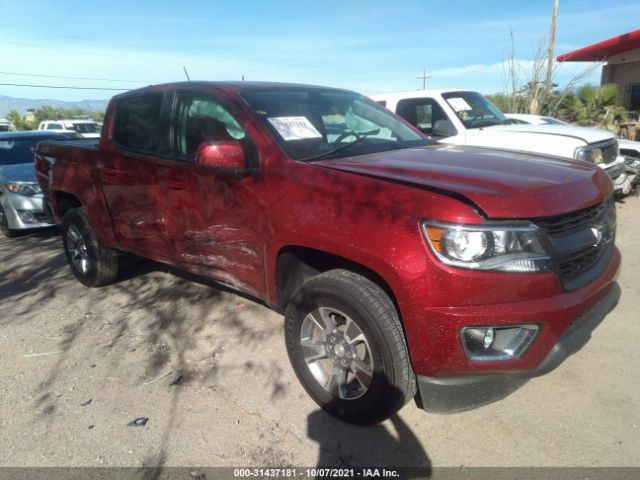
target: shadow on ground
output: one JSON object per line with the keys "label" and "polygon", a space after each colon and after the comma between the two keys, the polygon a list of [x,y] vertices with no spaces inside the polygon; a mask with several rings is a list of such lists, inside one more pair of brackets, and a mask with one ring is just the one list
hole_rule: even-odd
{"label": "shadow on ground", "polygon": [[345,423],[322,410],[317,410],[308,417],[308,437],[319,444],[318,467],[367,467],[384,467],[391,468],[395,467],[412,468],[414,474],[403,478],[423,478],[431,476],[431,462],[424,448],[409,426],[396,414],[387,423],[370,426],[358,426]]}

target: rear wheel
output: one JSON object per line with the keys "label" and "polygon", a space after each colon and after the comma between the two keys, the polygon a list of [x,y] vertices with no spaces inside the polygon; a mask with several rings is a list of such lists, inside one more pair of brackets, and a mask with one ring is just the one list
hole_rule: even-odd
{"label": "rear wheel", "polygon": [[1,205],[0,208],[0,232],[5,236],[9,238],[13,237],[17,234],[15,230],[9,228],[8,219],[5,211]]}
{"label": "rear wheel", "polygon": [[89,287],[96,287],[113,282],[117,276],[118,270],[118,261],[117,254],[113,250],[100,246],[91,227],[83,208],[75,208],[65,214],[62,226],[63,244],[67,260],[74,275],[80,282]]}
{"label": "rear wheel", "polygon": [[415,395],[416,384],[398,314],[390,298],[379,286],[362,276],[346,270],[333,270],[312,277],[300,287],[287,307],[285,315],[286,341],[290,360],[299,379],[310,396],[325,410],[346,421],[359,424],[376,423],[394,414]]}

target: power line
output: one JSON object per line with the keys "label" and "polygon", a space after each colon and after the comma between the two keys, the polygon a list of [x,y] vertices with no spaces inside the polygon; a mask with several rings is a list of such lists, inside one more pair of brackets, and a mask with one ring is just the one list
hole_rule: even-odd
{"label": "power line", "polygon": [[113,88],[87,87],[67,86],[40,85],[26,84],[4,83],[0,83],[1,86],[13,86],[22,87],[45,88],[62,89],[85,90],[98,90],[121,91],[127,91],[131,89]]}
{"label": "power line", "polygon": [[79,77],[73,76],[58,76],[54,75],[34,74],[11,72],[0,71],[0,74],[7,75],[37,77],[47,78],[66,79],[80,80],[101,81],[114,82],[137,83],[151,84],[156,83],[163,83],[161,82],[156,82],[137,80],[112,79],[106,78]]}

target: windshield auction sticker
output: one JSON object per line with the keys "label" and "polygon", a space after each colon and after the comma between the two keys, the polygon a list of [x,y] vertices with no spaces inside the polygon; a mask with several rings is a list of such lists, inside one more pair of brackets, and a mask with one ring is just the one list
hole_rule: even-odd
{"label": "windshield auction sticker", "polygon": [[299,140],[315,138],[323,138],[320,133],[306,117],[302,116],[294,116],[290,117],[272,117],[268,118],[269,121],[282,137],[286,141]]}
{"label": "windshield auction sticker", "polygon": [[468,104],[464,98],[459,97],[456,97],[452,98],[448,98],[447,101],[456,112],[458,112],[472,110],[472,107]]}

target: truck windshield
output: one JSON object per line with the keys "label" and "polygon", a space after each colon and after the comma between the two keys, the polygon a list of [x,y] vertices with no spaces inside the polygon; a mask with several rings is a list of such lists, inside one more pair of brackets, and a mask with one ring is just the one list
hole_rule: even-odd
{"label": "truck windshield", "polygon": [[368,154],[398,149],[425,146],[429,144],[427,140],[379,105],[358,94],[352,92],[314,87],[296,87],[253,88],[241,91],[241,95],[285,152],[295,160],[327,159]]}
{"label": "truck windshield", "polygon": [[441,94],[447,103],[467,129],[509,124],[510,122],[499,109],[478,92],[460,91],[458,92],[449,92]]}

